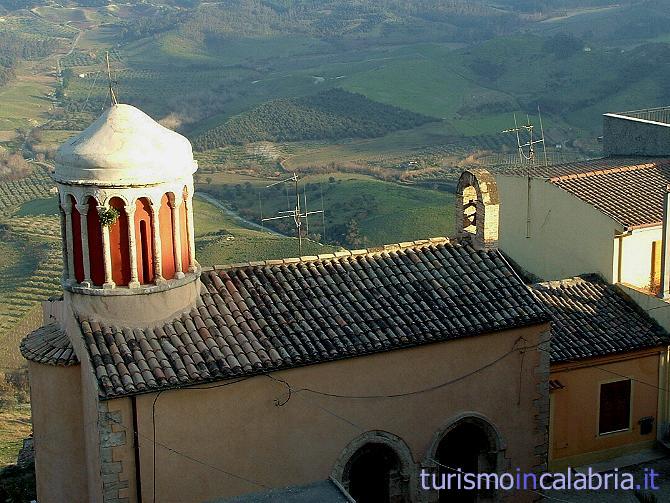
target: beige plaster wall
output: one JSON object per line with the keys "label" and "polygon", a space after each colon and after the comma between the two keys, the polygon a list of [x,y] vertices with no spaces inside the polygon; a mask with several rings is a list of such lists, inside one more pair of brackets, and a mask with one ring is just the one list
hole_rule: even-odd
{"label": "beige plaster wall", "polygon": [[[646,416],[658,417],[658,401],[659,363],[661,348],[614,357],[595,359],[575,364],[552,365],[551,379],[560,381],[566,388],[552,392],[551,400],[552,405],[551,418],[552,443],[550,447],[550,469],[562,469],[568,466],[578,466],[599,461],[651,446],[656,440],[656,420],[652,433],[641,436],[638,420]],[[631,425],[628,431],[599,435],[598,429],[600,384],[624,379],[623,375],[633,379],[631,391]],[[650,382],[653,386],[642,384]]]}
{"label": "beige plaster wall", "polygon": [[627,283],[642,288],[648,288],[650,285],[652,265],[652,243],[655,241],[660,241],[662,237],[662,226],[634,230],[629,234],[617,239],[621,239],[621,276],[619,282]]}
{"label": "beige plaster wall", "polygon": [[545,280],[557,280],[585,273],[599,273],[609,282],[615,281],[616,265],[614,260],[615,246],[615,231],[623,231],[621,226],[591,206],[565,191],[541,179],[531,179],[531,227],[530,238],[526,238],[527,206],[527,181],[526,177],[498,175],[496,179],[500,198],[499,244],[502,250],[527,271]]}
{"label": "beige plaster wall", "polygon": [[[124,326],[143,327],[149,324],[157,324],[173,317],[178,313],[189,311],[195,304],[200,295],[201,282],[190,275],[181,280],[171,280],[163,287],[156,287],[156,292],[150,289],[140,290],[133,294],[121,295],[90,295],[73,293],[68,291],[63,292],[65,299],[75,312],[85,316],[102,319],[118,323]],[[168,288],[171,283],[184,283],[179,286]],[[128,288],[122,290],[128,293]],[[142,308],[138,309],[139,304]]]}
{"label": "beige plaster wall", "polygon": [[628,284],[619,284],[618,287],[635,302],[638,306],[649,314],[661,327],[670,332],[670,299],[662,299],[652,294],[647,290]]}
{"label": "beige plaster wall", "polygon": [[84,433],[81,404],[82,396],[80,382],[80,366],[60,367],[29,362],[31,385],[32,420],[33,424],[38,501],[42,503],[83,502],[87,501],[87,487]]}
{"label": "beige plaster wall", "polygon": [[[464,413],[475,413],[486,417],[499,432],[506,447],[504,454],[506,467],[530,470],[545,463],[548,419],[546,386],[548,359],[534,348],[522,356],[516,352],[474,375],[434,391],[401,398],[349,399],[325,397],[304,392],[296,393],[281,407],[274,402],[287,400],[286,386],[265,376],[258,376],[234,384],[206,389],[188,389],[141,395],[136,398],[139,430],[142,497],[144,501],[199,502],[263,489],[226,473],[227,471],[273,488],[327,479],[348,444],[368,430],[380,430],[397,435],[406,443],[416,464],[425,462],[429,449],[441,431]],[[390,394],[422,389],[451,380],[485,366],[510,350],[523,337],[523,344],[536,345],[540,337],[548,338],[548,325],[538,326],[277,372],[273,376],[289,381],[294,389],[309,388],[340,394]],[[536,494],[513,495],[514,501],[531,501]],[[153,443],[152,406],[155,400],[155,443]],[[154,446],[157,464],[155,480],[153,474]],[[418,475],[412,474],[410,484],[418,484]],[[544,361],[544,375],[537,365]],[[108,407],[117,408],[115,399]]]}

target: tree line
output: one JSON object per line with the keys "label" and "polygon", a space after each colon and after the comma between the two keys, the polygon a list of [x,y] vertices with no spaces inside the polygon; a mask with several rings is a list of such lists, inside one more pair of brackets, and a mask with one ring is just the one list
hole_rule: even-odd
{"label": "tree line", "polygon": [[438,119],[374,101],[360,94],[349,92],[339,88],[333,88],[314,95],[296,98],[278,99],[264,103],[247,112],[233,117],[223,124],[214,128],[195,138],[193,142],[196,149],[205,150],[226,145],[236,145],[260,141],[288,142],[308,140],[379,137],[393,131],[413,128]]}

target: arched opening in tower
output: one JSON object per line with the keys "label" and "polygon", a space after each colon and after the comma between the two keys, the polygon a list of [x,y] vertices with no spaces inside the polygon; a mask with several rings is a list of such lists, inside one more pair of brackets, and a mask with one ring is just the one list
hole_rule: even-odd
{"label": "arched opening in tower", "polygon": [[173,239],[172,210],[169,203],[169,196],[165,193],[161,199],[161,203],[159,213],[159,225],[161,240],[161,254],[162,274],[165,279],[173,279],[176,270],[175,263],[175,255]]}
{"label": "arched opening in tower", "polygon": [[188,271],[190,262],[189,234],[187,220],[187,210],[186,206],[188,198],[188,191],[186,187],[184,187],[182,196],[183,200],[179,211],[181,240],[182,268],[183,271]]}
{"label": "arched opening in tower", "polygon": [[476,190],[473,186],[469,186],[463,189],[463,210],[462,219],[463,217],[462,227],[464,231],[475,235],[477,231],[477,194]]}
{"label": "arched opening in tower", "polygon": [[109,203],[110,207],[116,209],[119,213],[118,219],[109,227],[110,241],[110,253],[112,269],[112,278],[115,284],[124,286],[129,284],[131,278],[130,257],[128,219],[126,212],[124,201],[120,198],[114,196]]}
{"label": "arched opening in tower", "polygon": [[94,285],[101,286],[105,283],[104,254],[102,240],[102,231],[98,213],[98,203],[94,197],[88,197],[87,228],[91,280]]}
{"label": "arched opening in tower", "polygon": [[72,232],[72,242],[75,278],[78,283],[81,283],[84,279],[83,256],[82,248],[81,225],[81,217],[79,212],[76,207],[76,200],[71,194],[68,197],[72,206],[71,214]]}
{"label": "arched opening in tower", "polygon": [[150,205],[146,198],[141,198],[136,201],[135,223],[136,233],[136,250],[138,274],[138,281],[142,284],[148,284],[154,282],[153,251],[152,220],[151,216]]}

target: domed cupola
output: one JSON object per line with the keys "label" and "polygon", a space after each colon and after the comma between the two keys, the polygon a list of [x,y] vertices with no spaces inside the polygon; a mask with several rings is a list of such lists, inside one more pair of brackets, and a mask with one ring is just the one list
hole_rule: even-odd
{"label": "domed cupola", "polygon": [[163,291],[197,279],[199,269],[195,257],[193,222],[193,174],[197,169],[190,142],[184,137],[160,125],[137,108],[123,104],[114,104],[85,130],[62,145],[57,152],[54,179],[57,183],[60,198],[64,264],[64,288],[75,293],[98,295],[123,295]]}

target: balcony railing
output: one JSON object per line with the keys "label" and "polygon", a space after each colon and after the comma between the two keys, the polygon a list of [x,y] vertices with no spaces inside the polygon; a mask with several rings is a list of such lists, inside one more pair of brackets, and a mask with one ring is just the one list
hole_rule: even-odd
{"label": "balcony railing", "polygon": [[659,107],[657,108],[653,108],[641,110],[630,111],[618,113],[617,115],[657,122],[666,124],[670,124],[670,107]]}

